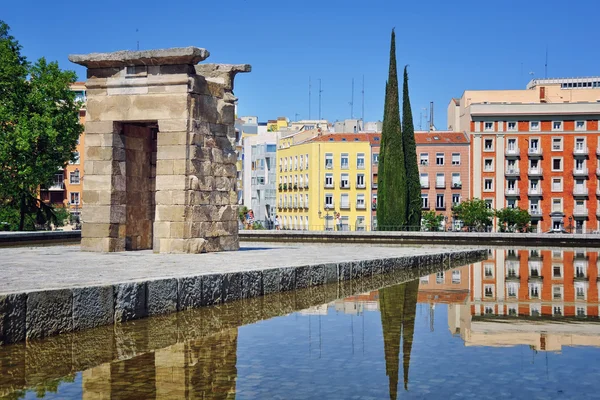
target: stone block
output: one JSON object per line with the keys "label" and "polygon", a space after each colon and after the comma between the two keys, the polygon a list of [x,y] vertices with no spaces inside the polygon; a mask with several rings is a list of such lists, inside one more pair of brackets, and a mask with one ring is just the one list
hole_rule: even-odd
{"label": "stone block", "polygon": [[185,221],[186,206],[182,205],[172,205],[168,206],[164,205],[156,205],[156,214],[155,221],[160,222],[181,222]]}
{"label": "stone block", "polygon": [[110,363],[113,359],[114,346],[113,325],[107,325],[98,328],[79,332],[72,337],[72,357],[73,371],[83,371],[105,363]]}
{"label": "stone block", "polygon": [[223,302],[228,302],[238,300],[242,298],[243,273],[239,272],[229,273],[223,275]]}
{"label": "stone block", "polygon": [[82,226],[82,233],[81,231],[82,238],[125,238],[125,224],[109,223],[87,223]]}
{"label": "stone block", "polygon": [[242,298],[246,299],[261,296],[263,295],[263,275],[262,271],[247,271],[242,273]]}
{"label": "stone block", "polygon": [[286,268],[280,268],[281,274],[281,278],[279,286],[281,291],[290,291],[296,289],[296,273],[295,268],[291,267]]}
{"label": "stone block", "polygon": [[319,286],[324,284],[325,282],[325,274],[324,265],[315,265],[310,267],[310,271],[311,281],[310,285],[313,286]]}
{"label": "stone block", "polygon": [[146,283],[147,289],[147,312],[148,316],[158,315],[175,312],[177,311],[177,279],[173,278],[171,279],[166,279],[149,281]]}
{"label": "stone block", "polygon": [[281,269],[277,268],[267,269],[262,271],[263,275],[263,291],[265,295],[279,292],[280,290],[281,275],[282,273]]}
{"label": "stone block", "polygon": [[301,266],[295,268],[295,277],[296,289],[301,289],[310,287],[311,281],[310,271],[310,266]]}
{"label": "stone block", "polygon": [[77,288],[73,289],[73,330],[80,330],[92,328],[113,323],[114,317],[114,297],[113,286],[97,286],[93,287]]}
{"label": "stone block", "polygon": [[57,334],[69,332],[73,331],[73,292],[69,289],[63,289],[59,290],[52,290],[33,292],[27,293],[26,328],[26,335],[27,339],[36,338],[41,338]]}
{"label": "stone block", "polygon": [[352,268],[352,264],[348,262],[343,262],[345,263],[340,263],[338,264],[338,268],[339,276],[338,274],[339,281],[346,281],[351,279],[352,275],[351,276]]}
{"label": "stone block", "polygon": [[118,128],[113,121],[100,121],[94,122],[90,121],[86,121],[85,125],[86,141],[88,136],[92,134],[105,134],[116,133],[118,132]]}
{"label": "stone block", "polygon": [[183,131],[188,132],[188,119],[184,118],[183,119],[179,119],[159,120],[158,122],[159,130],[159,134],[163,132],[179,132]]}
{"label": "stone block", "polygon": [[0,295],[0,346],[8,344],[15,343],[25,340],[26,334],[26,312],[27,296],[23,293],[18,294]]}
{"label": "stone block", "polygon": [[81,251],[102,252],[117,252],[125,250],[125,238],[82,238],[80,247]]}
{"label": "stone block", "polygon": [[358,279],[363,278],[368,270],[363,262],[359,261],[354,261],[350,263],[352,263],[351,272],[351,278],[354,279]]}
{"label": "stone block", "polygon": [[[186,146],[188,139],[188,134],[187,130],[184,130],[176,132],[172,131],[168,132],[160,131],[157,135],[157,144],[158,148],[162,151],[167,150],[166,146],[173,146],[177,148],[183,147],[187,150]],[[182,154],[187,155],[187,151]],[[158,159],[163,159],[162,157],[158,157]]]}
{"label": "stone block", "polygon": [[219,304],[223,302],[223,274],[212,274],[210,275],[202,275],[202,305],[205,306]]}
{"label": "stone block", "polygon": [[[171,160],[182,159],[184,160],[189,158],[189,150],[186,145],[182,144],[183,145],[159,145],[157,149],[157,161],[160,160],[170,159]],[[170,133],[165,133],[165,135],[170,135]]]}
{"label": "stone block", "polygon": [[201,307],[202,305],[202,279],[201,275],[196,277],[186,277],[178,279],[178,311]]}
{"label": "stone block", "polygon": [[87,223],[109,223],[126,224],[126,205],[86,205],[82,211],[83,220]]}
{"label": "stone block", "polygon": [[115,298],[114,303],[115,307],[114,318],[114,322],[125,322],[131,320],[139,319],[147,316],[146,301],[146,282],[132,282],[130,283],[123,283],[115,285],[113,289]]}
{"label": "stone block", "polygon": [[325,282],[326,284],[338,282],[338,265],[334,263],[329,263],[331,264],[325,264],[324,267],[324,272]]}
{"label": "stone block", "polygon": [[155,187],[157,191],[170,190],[187,190],[188,186],[188,178],[184,175],[161,175],[159,174],[156,176]]}

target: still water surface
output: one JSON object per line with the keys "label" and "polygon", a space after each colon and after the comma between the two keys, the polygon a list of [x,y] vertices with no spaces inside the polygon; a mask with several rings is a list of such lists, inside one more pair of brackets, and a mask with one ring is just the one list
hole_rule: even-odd
{"label": "still water surface", "polygon": [[[487,261],[433,273],[400,285],[392,282],[354,282],[350,292],[330,286],[171,315],[73,335],[65,335],[26,345],[8,346],[0,350],[0,398],[95,399],[285,399],[508,398],[541,399],[600,398],[600,344],[598,252],[510,250],[492,250]],[[339,294],[361,293],[343,298]]]}

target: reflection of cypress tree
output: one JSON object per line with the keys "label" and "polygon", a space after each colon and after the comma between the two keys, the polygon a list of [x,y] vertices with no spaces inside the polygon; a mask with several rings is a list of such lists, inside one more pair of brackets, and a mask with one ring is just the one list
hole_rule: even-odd
{"label": "reflection of cypress tree", "polygon": [[[236,365],[237,361],[237,344],[238,330],[236,328],[225,330],[208,336],[190,343],[191,353],[191,357],[198,359],[194,366],[190,366],[190,388],[191,398],[210,399],[231,399],[235,398],[237,371]],[[191,364],[195,364],[192,360]]]}
{"label": "reflection of cypress tree", "polygon": [[403,324],[402,322],[403,329],[402,333],[403,349],[403,360],[404,386],[405,390],[408,390],[408,380],[410,359],[413,341],[415,323],[417,299],[419,282],[418,279],[405,284],[406,295],[404,296],[403,317]]}
{"label": "reflection of cypress tree", "polygon": [[399,358],[401,334],[405,293],[406,285],[402,284],[384,288],[379,290],[379,302],[383,333],[384,345],[384,351],[386,366],[386,374],[389,380],[389,392],[391,400],[397,399],[397,392],[399,368]]}

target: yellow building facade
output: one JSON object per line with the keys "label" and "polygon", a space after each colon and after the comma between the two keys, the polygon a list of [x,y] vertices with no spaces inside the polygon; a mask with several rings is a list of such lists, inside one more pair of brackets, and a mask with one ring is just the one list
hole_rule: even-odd
{"label": "yellow building facade", "polygon": [[278,146],[277,157],[278,161],[277,176],[278,189],[277,194],[278,213],[282,229],[299,230],[370,230],[372,222],[370,209],[371,187],[371,146],[368,134],[331,134],[317,137],[305,143],[286,147]]}

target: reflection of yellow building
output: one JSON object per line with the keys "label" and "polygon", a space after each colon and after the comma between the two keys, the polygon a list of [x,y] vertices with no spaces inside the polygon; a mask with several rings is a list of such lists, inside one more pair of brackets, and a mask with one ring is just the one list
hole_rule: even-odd
{"label": "reflection of yellow building", "polygon": [[333,134],[318,136],[303,143],[285,147],[278,145],[278,160],[277,179],[278,187],[277,198],[278,212],[284,229],[337,229],[335,214],[340,213],[341,230],[368,230],[371,223],[370,218],[371,159],[370,149],[374,134],[361,134]]}

